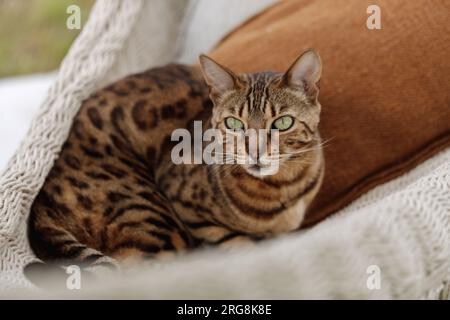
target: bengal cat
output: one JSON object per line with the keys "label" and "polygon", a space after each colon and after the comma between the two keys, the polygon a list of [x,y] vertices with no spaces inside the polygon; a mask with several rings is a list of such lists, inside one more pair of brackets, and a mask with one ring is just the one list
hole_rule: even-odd
{"label": "bengal cat", "polygon": [[[206,245],[226,246],[262,238],[298,229],[307,208],[320,187],[324,171],[324,164],[318,127],[320,110],[318,99],[318,84],[321,74],[321,60],[315,51],[309,49],[295,61],[286,73],[266,72],[237,75],[206,56],[200,56],[200,68],[173,64],[127,77],[91,95],[82,105],[60,154],[32,206],[29,222],[29,237],[32,248],[38,257],[46,262],[65,263],[95,266],[163,257],[174,252]],[[193,120],[201,120],[206,128],[216,128],[224,132],[248,129],[275,129],[279,134],[279,156],[269,161],[279,161],[279,171],[271,175],[262,175],[265,167],[261,159],[270,155],[258,153],[255,165],[239,164],[174,164],[171,158],[171,151],[176,142],[170,140],[174,129],[183,128],[193,131]]]}

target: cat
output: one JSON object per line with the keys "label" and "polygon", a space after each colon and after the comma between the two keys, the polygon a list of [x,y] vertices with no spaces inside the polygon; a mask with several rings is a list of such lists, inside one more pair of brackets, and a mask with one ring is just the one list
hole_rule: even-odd
{"label": "cat", "polygon": [[[129,76],[91,95],[82,105],[59,155],[32,206],[29,220],[28,233],[32,249],[41,260],[50,263],[114,267],[119,263],[126,263],[166,257],[187,249],[210,245],[234,246],[294,230],[300,227],[306,210],[320,188],[324,172],[324,161],[318,127],[321,107],[318,98],[322,64],[318,54],[312,48],[301,55],[285,73],[265,72],[238,75],[205,55],[199,56],[200,67],[172,64]],[[279,163],[278,173],[263,175],[265,168],[262,159],[271,155],[258,153],[254,157],[257,164],[174,164],[171,160],[171,150],[176,143],[170,138],[174,129],[185,128],[192,131],[194,119],[202,122],[206,128],[214,128],[225,133],[248,129],[275,129],[279,137],[279,156],[274,160]]]}

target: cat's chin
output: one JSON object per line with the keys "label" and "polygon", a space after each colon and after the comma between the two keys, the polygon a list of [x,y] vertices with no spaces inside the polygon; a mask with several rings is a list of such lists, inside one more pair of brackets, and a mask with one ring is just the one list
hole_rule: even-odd
{"label": "cat's chin", "polygon": [[277,167],[269,166],[263,167],[265,166],[258,166],[255,165],[251,166],[246,166],[245,169],[247,173],[257,178],[262,178],[276,174],[278,172],[278,168]]}

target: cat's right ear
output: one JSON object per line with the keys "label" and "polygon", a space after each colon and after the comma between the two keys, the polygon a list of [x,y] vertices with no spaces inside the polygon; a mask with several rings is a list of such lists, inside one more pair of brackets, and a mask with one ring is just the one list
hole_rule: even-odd
{"label": "cat's right ear", "polygon": [[203,54],[199,56],[199,60],[202,72],[205,80],[207,84],[210,88],[211,99],[215,100],[226,92],[235,88],[237,81],[237,76],[230,70],[226,67],[222,66],[206,55]]}

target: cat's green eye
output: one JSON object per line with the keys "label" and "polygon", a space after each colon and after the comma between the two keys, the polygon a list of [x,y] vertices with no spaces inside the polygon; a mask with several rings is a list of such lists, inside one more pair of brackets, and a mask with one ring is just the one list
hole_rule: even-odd
{"label": "cat's green eye", "polygon": [[225,124],[228,129],[236,131],[240,131],[244,129],[244,125],[242,121],[237,119],[233,117],[227,117],[225,120]]}
{"label": "cat's green eye", "polygon": [[277,129],[281,131],[283,131],[287,130],[293,126],[294,120],[291,116],[282,116],[274,121],[272,125],[272,126],[273,129]]}

